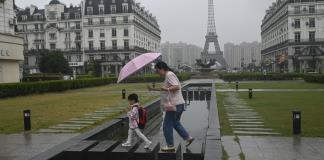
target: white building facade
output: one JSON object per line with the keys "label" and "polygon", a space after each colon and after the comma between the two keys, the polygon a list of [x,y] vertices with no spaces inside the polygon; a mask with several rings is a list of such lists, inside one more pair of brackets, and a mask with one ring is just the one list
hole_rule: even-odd
{"label": "white building facade", "polygon": [[241,70],[249,66],[260,66],[261,60],[261,43],[257,42],[252,42],[250,43],[244,42],[242,43],[237,45],[232,43],[226,43],[224,46],[224,57],[228,65],[229,69],[236,70]]}
{"label": "white building facade", "polygon": [[25,68],[30,73],[35,73],[39,72],[38,65],[40,56],[39,51],[44,49],[63,52],[71,67],[79,73],[83,72],[85,63],[90,63],[95,61],[101,64],[103,75],[118,74],[122,66],[131,59],[145,52],[155,52],[160,50],[161,33],[156,18],[138,3],[136,3],[132,0],[85,0],[81,2],[79,6],[69,6],[69,7],[57,0],[51,0],[49,4],[45,6],[45,9],[38,9],[35,5],[20,11],[18,19],[18,30],[24,34],[25,42]]}
{"label": "white building facade", "polygon": [[324,13],[324,0],[277,0],[267,11],[262,23],[261,30],[262,28],[262,64],[268,71],[279,72],[322,72],[324,69]]}
{"label": "white building facade", "polygon": [[19,82],[22,77],[20,69],[20,63],[24,60],[23,53],[23,38],[15,34],[16,16],[14,6],[14,0],[1,0],[0,3],[0,83],[8,83]]}
{"label": "white building facade", "polygon": [[101,61],[103,75],[118,74],[122,66],[130,60],[143,53],[150,52],[157,52],[160,50],[161,32],[159,26],[155,17],[141,5],[133,0],[86,0],[84,5],[85,7],[84,23],[83,23],[85,54],[86,52],[86,61],[93,61],[97,60]]}
{"label": "white building facade", "polygon": [[24,68],[27,73],[38,73],[39,71],[38,65],[41,54],[41,50],[45,49],[53,51],[58,51],[63,52],[71,67],[80,73],[83,66],[82,38],[81,20],[82,22],[81,15],[82,17],[81,7],[73,6],[68,7],[56,0],[52,0],[49,4],[45,6],[45,9],[40,9],[36,6],[32,5],[29,7],[18,12],[18,32],[24,35],[24,47],[25,63]]}
{"label": "white building facade", "polygon": [[161,45],[162,57],[163,61],[164,61],[169,64],[172,68],[177,68],[180,66],[184,65],[188,65],[194,68],[196,64],[196,60],[199,59],[200,59],[200,55],[203,49],[195,45],[183,43],[182,42],[176,43],[172,43],[166,42]]}

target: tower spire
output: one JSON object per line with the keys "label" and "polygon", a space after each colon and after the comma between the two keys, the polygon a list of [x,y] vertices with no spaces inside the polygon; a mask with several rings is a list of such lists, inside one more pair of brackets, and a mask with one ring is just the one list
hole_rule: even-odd
{"label": "tower spire", "polygon": [[208,22],[207,31],[207,35],[217,35],[216,30],[215,17],[214,4],[213,0],[208,0]]}

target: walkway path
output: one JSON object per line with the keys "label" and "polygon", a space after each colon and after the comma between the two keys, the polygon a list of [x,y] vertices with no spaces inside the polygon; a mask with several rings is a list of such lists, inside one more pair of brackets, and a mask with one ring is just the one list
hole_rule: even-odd
{"label": "walkway path", "polygon": [[26,160],[31,158],[36,155],[41,153],[77,135],[78,134],[14,134],[6,135],[0,134],[0,160]]}
{"label": "walkway path", "polygon": [[247,105],[247,103],[240,99],[238,93],[233,92],[224,93],[226,94],[226,96],[224,100],[224,104],[227,114],[229,118],[230,125],[232,129],[234,134],[239,135],[279,135],[279,133],[275,132],[270,128],[268,128],[264,125],[264,121],[262,117],[252,108]]}
{"label": "walkway path", "polygon": [[226,136],[222,137],[223,145],[231,160],[239,160],[237,155],[241,152],[244,154],[245,159],[250,160],[323,160],[324,154],[324,138],[310,138],[288,137],[266,137],[244,136],[238,136],[239,142],[239,146],[237,143],[233,143],[234,136]]}

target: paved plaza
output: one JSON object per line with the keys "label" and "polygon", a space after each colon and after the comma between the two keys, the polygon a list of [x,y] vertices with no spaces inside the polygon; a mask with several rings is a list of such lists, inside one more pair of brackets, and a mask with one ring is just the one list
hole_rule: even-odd
{"label": "paved plaza", "polygon": [[0,160],[27,160],[34,156],[43,152],[77,135],[78,134],[15,134],[5,135],[1,134],[0,137]]}
{"label": "paved plaza", "polygon": [[239,145],[234,139],[236,138],[233,136],[223,136],[222,139],[222,143],[228,155],[230,160],[240,160],[238,154],[243,153],[246,160],[324,160],[324,138],[311,138],[289,137],[274,137],[250,136],[239,136]]}

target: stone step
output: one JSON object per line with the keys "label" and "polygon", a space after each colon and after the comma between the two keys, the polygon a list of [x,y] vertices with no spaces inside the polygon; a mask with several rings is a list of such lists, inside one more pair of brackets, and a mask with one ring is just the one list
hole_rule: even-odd
{"label": "stone step", "polygon": [[233,124],[264,124],[264,122],[247,122],[243,121],[239,122],[235,121],[236,122],[230,122]]}
{"label": "stone step", "polygon": [[97,123],[93,121],[69,121],[66,123],[73,124],[90,124],[91,125]]}
{"label": "stone step", "polygon": [[85,124],[59,124],[56,126],[67,127],[86,127],[90,125]]}
{"label": "stone step", "polygon": [[250,117],[246,116],[230,116],[227,118],[232,119],[263,119],[259,116],[248,116]]}
{"label": "stone step", "polygon": [[280,135],[280,133],[270,132],[260,132],[246,131],[233,131],[234,134],[247,135]]}
{"label": "stone step", "polygon": [[75,131],[71,130],[65,130],[51,129],[41,129],[37,132],[40,133],[75,133]]}
{"label": "stone step", "polygon": [[254,122],[255,121],[259,122],[263,122],[263,119],[254,119],[244,118],[240,118],[234,119],[230,118],[229,121],[250,121]]}
{"label": "stone step", "polygon": [[274,131],[272,129],[268,128],[233,128],[233,130],[240,131]]}
{"label": "stone step", "polygon": [[244,127],[248,128],[259,127],[264,127],[264,125],[262,124],[232,124],[229,126],[234,127]]}
{"label": "stone step", "polygon": [[53,129],[64,130],[80,130],[84,128],[85,127],[73,127],[69,126],[71,127],[67,126],[51,126],[53,127],[49,127],[49,129]]}

